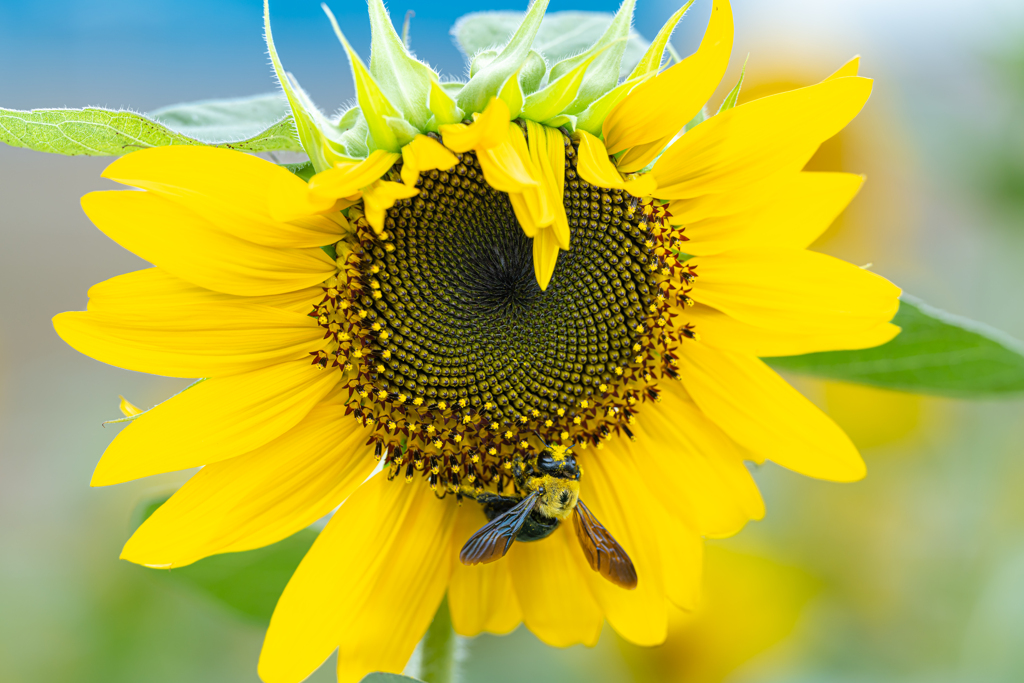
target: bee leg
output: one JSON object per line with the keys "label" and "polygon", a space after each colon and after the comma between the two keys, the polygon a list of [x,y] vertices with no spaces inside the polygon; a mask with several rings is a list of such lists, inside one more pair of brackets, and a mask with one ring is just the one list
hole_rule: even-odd
{"label": "bee leg", "polygon": [[519,503],[521,499],[486,492],[477,494],[476,499],[481,505],[488,520],[492,520],[499,516]]}

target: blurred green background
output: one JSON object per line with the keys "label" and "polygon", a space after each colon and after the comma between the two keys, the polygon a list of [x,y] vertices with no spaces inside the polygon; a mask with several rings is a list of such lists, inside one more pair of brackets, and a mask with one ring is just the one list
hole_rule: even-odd
{"label": "blurred green background", "polygon": [[[522,629],[504,638],[482,637],[464,644],[464,681],[675,681],[693,683],[1011,682],[1024,679],[1024,401],[962,402],[793,378],[852,435],[868,462],[869,478],[852,486],[816,482],[767,465],[756,472],[769,513],[733,539],[709,543],[705,603],[695,615],[677,614],[668,643],[652,650],[627,646],[606,629],[597,648],[548,649]],[[107,186],[98,176],[107,159],[54,157],[0,146],[0,682],[253,683],[265,623],[257,616],[274,595],[235,589],[236,610],[210,598],[197,581],[224,593],[223,572],[238,562],[272,573],[274,557],[213,560],[193,580],[133,566],[116,559],[145,502],[175,490],[187,473],[90,490],[90,471],[118,427],[100,428],[103,420],[117,417],[117,394],[148,407],[184,384],[111,368],[74,353],[56,337],[49,321],[59,311],[83,308],[88,285],[144,265],[94,230],[77,205],[82,193]],[[873,268],[929,303],[1024,337],[1024,60],[1024,6],[1017,0],[982,0],[971,5],[917,0],[735,0],[737,39],[726,89],[734,83],[745,54],[751,54],[743,100],[818,81],[854,54],[863,54],[862,74],[876,78],[875,92],[861,118],[819,151],[812,168],[867,173],[866,188],[815,248]],[[97,105],[148,110],[174,102],[270,91],[273,85],[262,44],[258,1],[58,0],[45,4],[0,0],[0,106],[18,108]],[[316,1],[273,3],[275,33],[283,60],[328,111],[353,97],[347,66]],[[440,4],[411,0],[389,7],[396,18],[413,8],[413,46],[421,56],[456,76],[465,68],[446,31],[458,15],[478,8],[463,0]],[[362,2],[334,7],[358,50],[368,51],[368,26]],[[698,0],[673,42],[684,55],[699,41],[711,4]],[[676,6],[642,0],[636,27],[649,38]],[[549,9],[614,9],[615,3],[554,1]],[[330,664],[311,680],[333,680]],[[492,9],[523,9],[505,1]]]}

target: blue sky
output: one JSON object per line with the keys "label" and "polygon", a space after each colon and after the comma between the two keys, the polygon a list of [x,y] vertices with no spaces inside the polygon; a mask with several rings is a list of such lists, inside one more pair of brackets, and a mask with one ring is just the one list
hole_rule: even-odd
{"label": "blue sky", "polygon": [[[261,0],[53,0],[46,2],[0,0],[0,106],[19,108],[93,105],[147,110],[178,101],[264,92],[273,88],[262,42]],[[277,44],[285,63],[323,108],[331,111],[352,95],[347,63],[317,0],[278,0],[270,5]],[[419,56],[455,76],[464,72],[463,60],[452,44],[447,30],[461,14],[482,9],[525,9],[526,1],[495,0],[488,8],[463,0],[407,0],[388,4],[397,24],[408,8],[414,10],[413,45]],[[355,48],[366,58],[369,52],[368,25],[364,3],[359,0],[331,0],[331,6]],[[674,8],[662,0],[639,2],[635,26],[650,38]],[[706,22],[708,0],[699,0],[674,41],[682,48],[697,42]],[[552,0],[548,11],[571,9],[616,10],[618,0]]]}

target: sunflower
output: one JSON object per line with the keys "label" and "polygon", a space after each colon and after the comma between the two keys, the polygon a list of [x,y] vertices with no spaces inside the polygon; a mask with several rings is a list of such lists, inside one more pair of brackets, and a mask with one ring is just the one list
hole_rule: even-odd
{"label": "sunflower", "polygon": [[[838,427],[758,358],[878,345],[893,337],[899,290],[879,275],[807,249],[857,193],[861,176],[801,171],[818,146],[845,126],[863,108],[872,87],[853,61],[819,84],[735,106],[734,93],[713,117],[701,113],[728,66],[733,28],[729,3],[717,0],[698,52],[663,70],[666,41],[689,4],[672,16],[633,70],[618,77],[634,3],[627,0],[594,47],[551,66],[531,47],[547,3],[536,0],[506,45],[474,56],[468,83],[445,83],[407,51],[379,0],[369,1],[374,57],[366,67],[334,24],[352,65],[359,105],[334,120],[321,115],[278,60],[267,17],[267,45],[315,174],[307,179],[254,155],[208,147],[161,147],[134,152],[110,164],[103,176],[141,191],[95,191],[82,200],[86,213],[103,233],[155,266],[93,286],[87,310],[55,317],[59,336],[84,354],[122,368],[201,381],[132,420],[104,452],[91,483],[105,485],[191,467],[203,467],[133,534],[121,557],[150,567],[177,568],[213,554],[248,550],[278,541],[335,511],[280,598],[260,657],[260,676],[269,683],[299,682],[339,647],[338,680],[354,681],[370,670],[401,671],[445,595],[458,634],[507,633],[521,623],[553,647],[596,643],[604,620],[630,642],[653,646],[666,638],[668,604],[692,609],[698,593],[703,538],[729,536],[764,512],[746,462],[772,462],[810,477],[854,481],[866,472],[856,449]],[[581,552],[572,525],[528,510],[532,519],[551,522],[542,541],[512,543],[514,530],[490,564],[461,563],[460,549],[496,512],[481,501],[526,501],[522,475],[553,452],[577,469],[563,504],[597,518],[636,571],[633,591],[605,579],[600,553]]]}

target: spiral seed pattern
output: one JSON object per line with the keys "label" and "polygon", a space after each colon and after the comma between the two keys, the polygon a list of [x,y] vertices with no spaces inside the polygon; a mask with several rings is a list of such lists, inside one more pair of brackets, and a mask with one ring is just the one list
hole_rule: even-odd
{"label": "spiral seed pattern", "polygon": [[363,268],[371,288],[381,290],[379,299],[367,294],[361,300],[371,322],[377,322],[390,333],[378,338],[378,349],[391,351],[374,384],[390,391],[403,391],[433,400],[467,399],[474,408],[490,404],[492,414],[514,419],[536,408],[543,416],[571,410],[584,398],[593,398],[601,384],[611,384],[630,356],[656,284],[648,266],[652,257],[645,245],[646,234],[639,226],[643,215],[628,210],[631,198],[622,191],[593,188],[575,176],[573,147],[567,142],[567,181],[565,204],[571,231],[571,250],[561,253],[550,288],[542,293],[534,276],[531,242],[517,222],[508,197],[485,184],[474,154],[467,154],[451,172],[432,171],[421,182],[420,195],[391,210],[385,223],[395,249],[386,252],[380,245],[364,253]]}
{"label": "spiral seed pattern", "polygon": [[[383,234],[374,234],[356,205],[347,214],[355,232],[337,245],[339,274],[324,283],[324,296],[311,313],[325,331],[323,349],[312,354],[314,364],[343,371],[352,415],[371,429],[376,456],[385,460],[389,477],[424,475],[439,495],[486,489],[501,491],[514,482],[511,473],[514,458],[531,459],[547,443],[560,443],[582,449],[618,434],[632,439],[632,425],[643,402],[658,399],[658,381],[675,378],[675,349],[696,334],[677,317],[688,304],[695,270],[679,260],[683,229],[670,226],[665,205],[640,202],[623,191],[591,186],[576,174],[577,148],[565,137],[565,206],[571,234],[570,250],[561,252],[549,288],[542,292],[535,279],[531,241],[519,225],[507,195],[488,186],[474,152],[458,154],[459,164],[449,171],[432,171],[420,176],[418,197],[398,201],[387,213]],[[399,167],[389,172],[397,180]]]}

